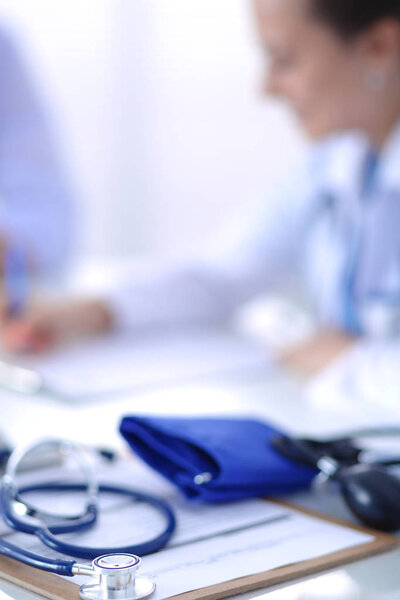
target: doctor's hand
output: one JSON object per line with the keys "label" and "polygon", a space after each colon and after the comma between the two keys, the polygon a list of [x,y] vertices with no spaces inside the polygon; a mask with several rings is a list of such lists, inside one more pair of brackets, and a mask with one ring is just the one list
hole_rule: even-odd
{"label": "doctor's hand", "polygon": [[109,330],[112,326],[113,319],[111,313],[103,302],[98,300],[75,300],[71,301],[40,303],[33,304],[26,313],[15,319],[7,319],[2,322],[1,331],[2,345],[8,351],[14,353],[38,353],[43,352],[60,343],[66,342],[75,338],[94,335]]}
{"label": "doctor's hand", "polygon": [[302,377],[310,377],[323,369],[348,350],[356,343],[356,338],[343,331],[319,331],[314,337],[300,345],[283,352],[279,358],[279,362],[290,371]]}

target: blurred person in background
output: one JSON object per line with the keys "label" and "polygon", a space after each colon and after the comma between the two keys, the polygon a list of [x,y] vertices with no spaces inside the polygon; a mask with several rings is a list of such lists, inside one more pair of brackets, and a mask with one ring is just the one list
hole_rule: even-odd
{"label": "blurred person in background", "polygon": [[132,280],[123,288],[110,291],[109,296],[92,301],[77,298],[60,304],[38,304],[21,322],[7,322],[2,332],[8,347],[16,351],[31,349],[38,339],[44,348],[68,336],[99,332],[115,327],[132,329],[225,324],[241,305],[257,295],[272,290],[294,274],[306,285],[319,325],[319,333],[302,345],[283,354],[282,359],[289,367],[312,370],[322,367],[352,346],[372,336],[382,337],[391,345],[400,333],[400,1],[394,0],[252,0],[261,45],[266,56],[265,93],[281,98],[289,104],[313,143],[309,156],[297,173],[290,173],[254,219],[242,224],[239,237],[213,255],[161,268],[140,281]]}
{"label": "blurred person in background", "polygon": [[72,209],[69,190],[59,164],[56,150],[45,112],[30,79],[19,51],[8,31],[0,28],[0,257],[2,281],[0,299],[2,318],[6,320],[9,316],[9,302],[6,275],[18,277],[18,273],[8,273],[8,269],[19,268],[14,261],[8,261],[8,255],[17,252],[19,256],[24,255],[34,276],[52,278],[58,275],[65,264],[70,248],[72,221]]}

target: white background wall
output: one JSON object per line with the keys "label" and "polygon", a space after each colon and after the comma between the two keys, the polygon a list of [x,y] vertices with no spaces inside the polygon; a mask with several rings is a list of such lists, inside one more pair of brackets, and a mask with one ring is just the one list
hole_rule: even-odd
{"label": "white background wall", "polygon": [[214,231],[242,206],[254,206],[263,194],[267,181],[278,173],[286,177],[286,167],[302,149],[303,143],[288,113],[274,102],[262,99],[259,88],[262,71],[262,57],[253,28],[249,0],[0,0],[0,19],[11,27],[23,48],[28,62],[51,112],[69,170],[75,181],[81,220],[81,251],[84,256],[130,255],[139,252],[182,252]]}

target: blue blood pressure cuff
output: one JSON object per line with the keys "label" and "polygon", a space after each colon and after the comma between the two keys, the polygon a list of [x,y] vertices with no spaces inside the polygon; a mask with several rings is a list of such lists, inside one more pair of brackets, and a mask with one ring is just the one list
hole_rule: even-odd
{"label": "blue blood pressure cuff", "polygon": [[316,473],[314,469],[294,462],[274,449],[273,441],[276,436],[282,436],[282,432],[267,424],[252,419],[150,417],[126,416],[121,420],[120,431],[129,444],[132,450],[150,466],[178,487],[185,496],[190,499],[209,502],[221,502],[256,496],[273,495],[283,495],[309,486]]}

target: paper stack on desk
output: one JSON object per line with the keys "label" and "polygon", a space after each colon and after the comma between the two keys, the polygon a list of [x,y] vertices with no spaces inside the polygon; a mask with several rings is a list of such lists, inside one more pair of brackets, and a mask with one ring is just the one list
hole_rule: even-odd
{"label": "paper stack on desk", "polygon": [[138,387],[152,386],[168,383],[178,383],[195,378],[229,373],[233,375],[241,372],[268,371],[269,360],[266,351],[257,343],[245,337],[226,332],[207,332],[195,331],[164,335],[148,335],[134,336],[122,333],[112,334],[79,344],[71,344],[68,348],[56,349],[46,356],[18,359],[18,364],[40,375],[45,390],[64,399],[77,400],[117,392],[129,391]]}

